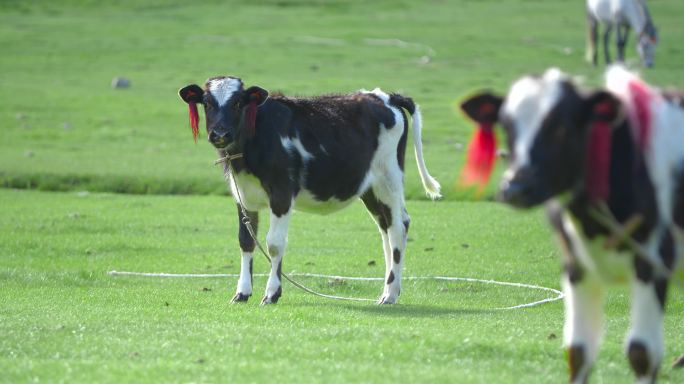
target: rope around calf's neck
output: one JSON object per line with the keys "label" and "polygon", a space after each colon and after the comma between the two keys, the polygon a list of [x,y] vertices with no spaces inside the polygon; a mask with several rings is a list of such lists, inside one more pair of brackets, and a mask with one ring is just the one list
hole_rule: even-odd
{"label": "rope around calf's neck", "polygon": [[[244,206],[242,197],[235,178],[235,172],[231,161],[237,159],[244,157],[242,153],[233,155],[228,155],[215,161],[214,166],[224,162],[227,166],[227,171],[226,175],[230,180],[240,209],[242,214],[242,218],[241,222],[245,225],[252,239],[255,243],[263,256],[268,260],[270,265],[273,261],[258,239],[254,230],[250,219]],[[281,272],[281,275],[288,281],[296,287],[310,294],[329,299],[350,301],[373,302],[376,300],[365,298],[345,297],[320,293],[313,290],[292,279],[288,274]]]}
{"label": "rope around calf's neck", "polygon": [[631,232],[637,228],[631,228],[623,227],[612,214],[606,203],[603,202],[594,207],[590,207],[588,212],[591,217],[611,232],[611,236],[618,242],[612,246],[616,249],[620,242],[624,243],[633,253],[635,258],[639,259],[653,268],[655,272],[666,278],[680,287],[684,289],[684,282],[675,275],[664,263],[661,259],[650,257],[648,251],[631,236]]}

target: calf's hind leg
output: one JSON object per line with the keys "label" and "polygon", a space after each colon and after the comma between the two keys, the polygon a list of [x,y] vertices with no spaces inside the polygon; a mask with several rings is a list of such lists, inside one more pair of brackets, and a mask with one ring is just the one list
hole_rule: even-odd
{"label": "calf's hind leg", "polygon": [[253,256],[253,252],[255,248],[255,242],[246,226],[246,221],[248,219],[256,236],[258,228],[258,212],[253,212],[247,211],[247,218],[243,214],[239,203],[237,207],[239,222],[239,242],[241,250],[241,267],[237,287],[237,291],[231,302],[235,303],[240,302],[246,302],[252,294],[252,290]]}
{"label": "calf's hind leg", "polygon": [[401,281],[403,261],[406,245],[407,233],[410,220],[402,198],[403,189],[400,185],[389,190],[394,192],[384,199],[378,199],[375,193],[371,191],[367,192],[362,198],[367,208],[375,218],[381,232],[386,265],[385,283],[382,295],[377,304],[395,304],[401,291]]}

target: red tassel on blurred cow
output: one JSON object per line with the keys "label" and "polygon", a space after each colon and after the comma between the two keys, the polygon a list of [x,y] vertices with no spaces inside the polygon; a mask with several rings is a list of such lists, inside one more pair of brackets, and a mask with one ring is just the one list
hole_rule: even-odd
{"label": "red tassel on blurred cow", "polygon": [[471,140],[468,146],[466,163],[460,178],[460,184],[466,186],[477,186],[479,193],[484,189],[494,167],[496,151],[496,138],[493,131],[493,123],[480,123]]}

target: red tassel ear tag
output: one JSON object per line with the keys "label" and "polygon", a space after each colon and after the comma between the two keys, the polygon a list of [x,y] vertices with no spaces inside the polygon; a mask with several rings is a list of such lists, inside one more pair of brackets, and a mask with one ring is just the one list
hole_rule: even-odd
{"label": "red tassel ear tag", "polygon": [[496,149],[496,139],[493,130],[493,124],[488,122],[486,123],[479,123],[478,128],[475,132],[468,146],[466,164],[461,174],[460,183],[466,186],[470,186],[474,185],[478,187],[478,192],[481,192],[485,187],[492,172],[495,161]]}
{"label": "red tassel ear tag", "polygon": [[249,138],[253,138],[255,135],[256,125],[257,105],[256,101],[251,101],[248,105],[245,112],[246,128],[247,134]]}
{"label": "red tassel ear tag", "polygon": [[199,116],[197,107],[196,103],[188,103],[189,109],[189,115],[192,132],[195,143],[197,142],[198,134],[199,130],[198,126],[199,120]]}

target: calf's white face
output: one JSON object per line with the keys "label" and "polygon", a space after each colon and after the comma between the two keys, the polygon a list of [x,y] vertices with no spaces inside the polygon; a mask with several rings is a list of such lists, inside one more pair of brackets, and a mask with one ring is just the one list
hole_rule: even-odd
{"label": "calf's white face", "polygon": [[[204,106],[207,134],[209,140],[217,149],[225,148],[241,139],[245,125],[245,120],[243,116],[252,103],[253,108],[264,103],[268,96],[268,92],[261,88],[253,86],[245,90],[241,79],[228,76],[221,76],[208,79],[203,89],[193,83],[179,90],[179,94],[184,101],[191,105],[201,104]],[[255,121],[251,121],[247,123],[252,125],[252,132]],[[252,120],[254,120],[256,111],[252,112]]]}

